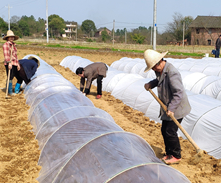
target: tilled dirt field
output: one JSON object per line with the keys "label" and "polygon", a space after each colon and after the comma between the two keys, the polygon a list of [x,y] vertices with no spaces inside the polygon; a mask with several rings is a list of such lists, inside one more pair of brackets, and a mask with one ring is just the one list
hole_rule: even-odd
{"label": "tilled dirt field", "polygon": [[[32,128],[28,120],[28,111],[29,107],[25,103],[24,95],[22,94],[14,96],[9,99],[5,99],[5,90],[1,89],[0,92],[0,182],[5,183],[35,183],[41,168],[37,164],[40,153],[38,149],[38,143],[35,139],[35,137],[31,130]],[[91,93],[88,97],[94,104],[96,107],[106,111],[113,117],[116,123],[126,131],[134,133],[142,137],[151,145],[155,152],[157,157],[161,158],[164,151],[164,145],[160,130],[162,124],[157,124],[153,121],[151,121],[140,112],[132,109],[113,97],[110,93],[104,92],[102,98],[98,100],[95,99],[96,93],[96,87],[92,86]],[[67,56],[75,55],[83,57],[95,62],[103,62],[109,65],[113,62],[123,57],[138,58],[142,58],[142,54],[136,54],[116,53],[105,51],[100,52],[94,51],[63,49],[52,49],[29,47],[18,47],[18,56],[21,60],[25,55],[32,54],[37,55],[49,64],[51,65],[60,73],[77,87],[79,87],[79,77],[77,76],[68,69],[63,68],[58,64]],[[172,167],[183,173],[192,183],[207,183],[212,182],[221,183],[221,160],[218,160],[206,154],[201,157],[194,156],[196,153],[191,144],[186,140],[180,139],[182,150],[182,160],[180,164],[176,165],[172,165]],[[0,80],[0,88],[5,88],[6,77],[5,70],[3,63],[0,64],[0,71],[2,76]],[[3,61],[3,53],[0,57],[1,62]]]}

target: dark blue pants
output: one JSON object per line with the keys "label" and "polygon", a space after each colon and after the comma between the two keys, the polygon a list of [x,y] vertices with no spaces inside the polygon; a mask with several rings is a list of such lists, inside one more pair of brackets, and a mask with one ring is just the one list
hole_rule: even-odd
{"label": "dark blue pants", "polygon": [[97,95],[102,95],[102,82],[103,76],[99,75],[98,74],[97,81]]}
{"label": "dark blue pants", "polygon": [[[103,77],[104,76],[98,75],[97,80],[97,95],[102,95],[102,81]],[[90,89],[86,89],[85,87],[84,93],[89,94],[90,92],[91,86],[91,82],[89,88]],[[93,79],[91,80],[93,81],[95,79],[97,79],[95,78]],[[82,90],[83,92],[83,87]]]}
{"label": "dark blue pants", "polygon": [[[161,132],[164,140],[165,146],[165,150],[167,155],[172,155],[177,158],[181,158],[181,149],[179,139],[177,134],[178,128],[178,127],[173,121],[169,121],[163,120],[162,123]],[[180,124],[183,118],[177,120]]]}
{"label": "dark blue pants", "polygon": [[[23,79],[26,84],[27,85],[31,80],[27,78],[26,74],[22,65],[20,65],[20,71],[18,71],[19,78],[20,77],[22,80],[23,82]],[[20,84],[21,84],[21,83],[20,82]]]}
{"label": "dark blue pants", "polygon": [[220,53],[220,49],[216,49],[216,51],[215,58],[219,58]]}
{"label": "dark blue pants", "polygon": [[[19,75],[17,70],[17,66],[12,65],[12,68],[10,72],[10,76],[9,80],[13,80],[14,77],[16,77],[17,81],[17,83],[21,84],[23,80]],[[5,65],[6,73],[8,78],[8,65]]]}

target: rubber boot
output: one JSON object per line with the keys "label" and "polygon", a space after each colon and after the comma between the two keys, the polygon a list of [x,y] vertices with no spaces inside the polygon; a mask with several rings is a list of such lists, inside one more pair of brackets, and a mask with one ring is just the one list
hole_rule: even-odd
{"label": "rubber boot", "polygon": [[17,94],[20,92],[20,88],[21,84],[17,83],[16,83],[14,91],[16,95]]}
{"label": "rubber boot", "polygon": [[9,95],[13,95],[12,82],[12,80],[9,80],[8,93]]}

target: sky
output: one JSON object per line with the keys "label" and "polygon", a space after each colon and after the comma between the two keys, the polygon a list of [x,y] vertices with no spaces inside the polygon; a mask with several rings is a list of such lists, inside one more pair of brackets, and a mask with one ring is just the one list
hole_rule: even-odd
{"label": "sky", "polygon": [[[0,7],[0,17],[4,19],[7,23],[9,14],[10,12],[10,17],[15,16],[21,17],[25,15],[29,17],[33,15],[36,19],[41,18],[46,19],[46,2],[48,2],[48,16],[55,14],[60,16],[66,21],[73,21],[81,25],[84,20],[91,20],[94,22],[97,29],[101,27],[106,27],[111,30],[112,30],[114,26],[114,30],[126,28],[128,31],[142,26],[148,28],[153,25],[154,0],[108,0],[110,1],[102,0],[5,0],[1,0]],[[166,29],[168,23],[173,22],[173,18],[176,12],[184,16],[191,16],[194,20],[198,15],[205,16],[221,16],[221,5],[219,4],[220,0],[156,0],[157,8],[157,30],[162,34]]]}

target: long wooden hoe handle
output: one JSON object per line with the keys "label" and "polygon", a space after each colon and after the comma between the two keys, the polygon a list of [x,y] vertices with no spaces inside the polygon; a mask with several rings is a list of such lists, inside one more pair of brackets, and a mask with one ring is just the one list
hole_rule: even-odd
{"label": "long wooden hoe handle", "polygon": [[[8,76],[7,81],[6,94],[6,98],[8,98],[8,93],[9,83],[10,73],[11,69],[8,68]],[[12,44],[10,58],[10,63],[12,59],[12,52],[13,46]]]}
{"label": "long wooden hoe handle", "polygon": [[[170,117],[175,123],[182,132],[187,138],[192,145],[193,145],[197,152],[197,153],[202,151],[198,146],[193,140],[191,137],[180,124],[173,115],[169,115]],[[162,102],[155,94],[150,88],[149,90],[148,90],[157,101],[162,107],[165,112],[167,111],[167,108]]]}

